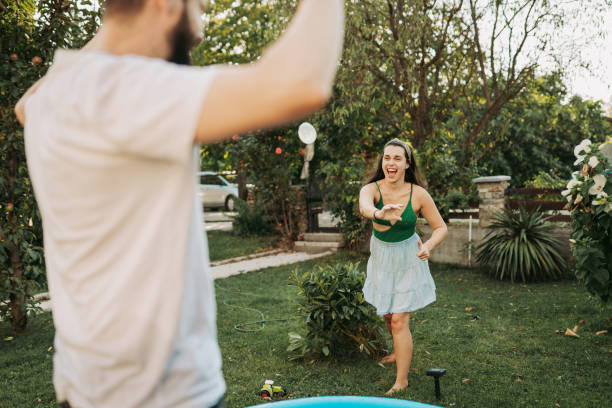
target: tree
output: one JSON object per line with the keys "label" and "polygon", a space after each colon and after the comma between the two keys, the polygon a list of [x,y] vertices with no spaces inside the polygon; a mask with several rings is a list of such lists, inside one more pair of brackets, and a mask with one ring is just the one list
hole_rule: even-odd
{"label": "tree", "polygon": [[[445,139],[445,132],[452,132],[451,139],[456,146],[460,167],[471,167],[474,158],[488,153],[495,147],[495,135],[487,133],[488,127],[504,106],[521,92],[533,78],[544,55],[554,56],[552,37],[557,29],[568,23],[568,17],[558,3],[545,0],[455,0],[443,1],[421,0],[414,1],[396,0],[356,0],[348,3],[347,34],[346,50],[340,80],[352,84],[356,98],[363,104],[369,104],[384,87],[387,100],[384,109],[377,112],[381,119],[394,128],[399,136],[410,140],[418,150],[423,149],[427,141],[433,138]],[[588,6],[601,5],[602,1],[590,1]]]}
{"label": "tree", "polygon": [[9,317],[15,331],[23,331],[27,324],[26,304],[31,303],[31,288],[45,284],[44,261],[42,250],[42,229],[40,217],[30,182],[26,163],[22,130],[15,117],[13,109],[20,96],[39,78],[46,72],[52,59],[54,50],[59,47],[82,47],[95,32],[99,23],[101,10],[89,1],[75,2],[60,0],[20,0],[0,3],[0,24],[2,28],[0,47],[0,168],[0,315]]}
{"label": "tree", "polygon": [[490,131],[495,133],[498,141],[495,148],[485,156],[479,157],[479,164],[486,174],[504,174],[512,177],[511,184],[519,188],[541,171],[563,180],[572,172],[573,149],[582,139],[590,139],[594,142],[603,142],[608,135],[612,135],[612,125],[604,118],[600,102],[586,101],[578,96],[569,97],[558,73],[537,78],[525,87],[518,97],[506,104],[497,117],[491,121]]}

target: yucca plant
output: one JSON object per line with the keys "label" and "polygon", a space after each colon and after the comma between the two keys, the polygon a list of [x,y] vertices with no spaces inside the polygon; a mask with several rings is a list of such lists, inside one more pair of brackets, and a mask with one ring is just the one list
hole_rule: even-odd
{"label": "yucca plant", "polygon": [[477,246],[476,260],[481,264],[490,267],[490,273],[500,280],[509,278],[513,282],[519,278],[524,282],[559,278],[567,269],[567,262],[560,253],[561,243],[551,230],[552,226],[547,222],[548,218],[538,210],[530,211],[522,207],[517,212],[507,209],[494,215],[490,231],[485,237],[484,242]]}

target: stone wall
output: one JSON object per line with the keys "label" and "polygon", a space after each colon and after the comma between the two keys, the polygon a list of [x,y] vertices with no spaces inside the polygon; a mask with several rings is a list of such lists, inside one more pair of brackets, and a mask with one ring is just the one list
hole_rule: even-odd
{"label": "stone wall", "polygon": [[[448,225],[448,234],[445,240],[431,252],[431,260],[434,262],[455,264],[467,266],[474,266],[476,265],[473,249],[471,259],[467,248],[473,248],[481,243],[490,229],[481,227],[475,219],[472,224],[472,240],[470,245],[469,236],[469,223],[453,224]],[[571,260],[571,250],[569,244],[569,240],[571,229],[566,226],[559,226],[554,228],[553,233],[558,236],[563,246],[562,253],[566,259]],[[431,227],[424,222],[419,221],[417,228],[422,234],[421,237],[424,243],[431,235]]]}
{"label": "stone wall", "polygon": [[[467,266],[476,264],[474,257],[476,246],[480,244],[490,230],[492,218],[495,213],[503,211],[507,203],[506,190],[508,186],[509,176],[478,177],[472,181],[477,185],[480,200],[479,209],[479,219],[471,222],[472,240],[469,239],[470,229],[469,221],[448,224],[448,234],[446,238],[432,253],[432,261],[436,262],[457,264]],[[571,230],[569,226],[558,226],[553,229],[553,234],[557,236],[562,244],[562,253],[566,259],[570,260],[572,255],[569,240]],[[422,240],[427,240],[431,234],[431,228],[424,222],[419,222],[418,229],[423,233]],[[473,249],[471,254],[469,248]]]}
{"label": "stone wall", "polygon": [[490,177],[482,177],[471,180],[477,185],[477,187],[480,200],[479,209],[479,223],[481,227],[490,227],[493,214],[504,209],[507,203],[507,197],[505,193],[508,186],[508,182],[511,178],[508,176],[494,176]]}

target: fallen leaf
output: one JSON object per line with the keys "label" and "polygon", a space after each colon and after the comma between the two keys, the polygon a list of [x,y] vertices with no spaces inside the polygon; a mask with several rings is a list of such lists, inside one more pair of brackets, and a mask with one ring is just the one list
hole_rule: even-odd
{"label": "fallen leaf", "polygon": [[458,278],[458,282],[462,282],[462,278]]}
{"label": "fallen leaf", "polygon": [[53,346],[50,346],[47,350],[47,352],[49,352],[53,350]]}
{"label": "fallen leaf", "polygon": [[584,320],[580,320],[579,323],[580,324],[584,325],[585,323],[586,325],[586,321]]}
{"label": "fallen leaf", "polygon": [[554,405],[555,408],[559,408],[562,406],[560,404],[556,403]]}
{"label": "fallen leaf", "polygon": [[565,335],[571,337],[579,338],[580,336],[578,335],[573,331],[568,328],[567,328],[565,332]]}
{"label": "fallen leaf", "polygon": [[555,330],[555,333],[560,334],[564,334],[564,331],[562,330]]}
{"label": "fallen leaf", "polygon": [[462,380],[462,384],[466,384],[470,383],[471,380],[468,378]]}
{"label": "fallen leaf", "polygon": [[577,332],[579,327],[576,325],[575,325],[573,329],[572,330],[572,331]]}
{"label": "fallen leaf", "polygon": [[7,337],[3,340],[7,341],[11,341],[15,338],[11,336]]}
{"label": "fallen leaf", "polygon": [[600,330],[602,331],[598,331],[597,330],[596,335],[599,335],[608,334],[608,330]]}
{"label": "fallen leaf", "polygon": [[40,403],[43,401],[38,397],[37,396],[36,400],[39,404]]}
{"label": "fallen leaf", "polygon": [[474,308],[468,306],[468,307],[465,308],[466,311],[470,311]]}

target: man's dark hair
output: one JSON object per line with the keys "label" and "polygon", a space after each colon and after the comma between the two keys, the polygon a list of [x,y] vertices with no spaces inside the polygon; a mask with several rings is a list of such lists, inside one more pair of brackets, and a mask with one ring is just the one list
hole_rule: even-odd
{"label": "man's dark hair", "polygon": [[128,14],[132,14],[141,10],[146,0],[106,0],[105,5],[106,13],[109,15]]}

